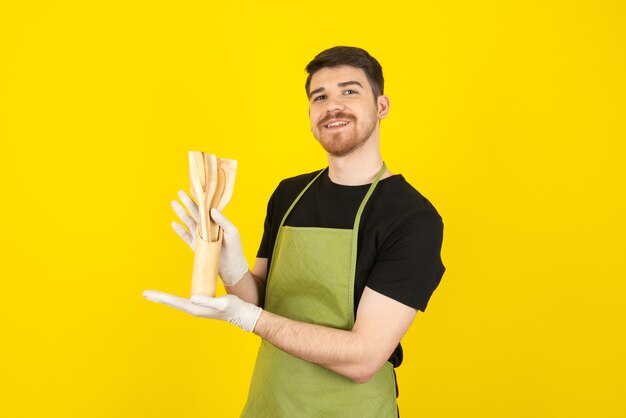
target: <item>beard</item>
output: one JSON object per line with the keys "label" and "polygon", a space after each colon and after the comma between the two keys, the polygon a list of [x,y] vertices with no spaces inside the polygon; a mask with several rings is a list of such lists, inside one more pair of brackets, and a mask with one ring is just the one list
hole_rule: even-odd
{"label": "beard", "polygon": [[[377,119],[376,114],[370,115],[360,123],[353,115],[340,112],[338,112],[327,116],[318,123],[318,129],[312,133],[328,154],[338,157],[343,157],[353,152],[365,144],[371,136],[376,127]],[[337,132],[328,132],[324,126],[333,118],[348,120],[349,124],[344,128]]]}

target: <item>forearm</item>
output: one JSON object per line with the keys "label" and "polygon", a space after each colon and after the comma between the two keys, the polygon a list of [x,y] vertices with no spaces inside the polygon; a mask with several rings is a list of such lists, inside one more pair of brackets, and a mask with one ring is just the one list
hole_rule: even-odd
{"label": "forearm", "polygon": [[381,367],[385,360],[380,361],[373,353],[373,347],[369,346],[365,337],[357,332],[337,329],[295,321],[268,312],[263,310],[254,329],[254,333],[278,348],[303,360],[314,363],[361,383],[366,381]]}
{"label": "forearm", "polygon": [[247,271],[244,275],[234,286],[224,286],[228,294],[232,294],[249,303],[251,303],[257,306],[263,306],[265,293],[265,282],[251,272],[251,271]]}

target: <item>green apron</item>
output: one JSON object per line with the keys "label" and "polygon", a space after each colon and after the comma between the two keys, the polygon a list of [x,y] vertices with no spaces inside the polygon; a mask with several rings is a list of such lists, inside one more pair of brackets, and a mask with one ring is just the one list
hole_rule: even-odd
{"label": "green apron", "polygon": [[[384,164],[359,207],[352,230],[311,227],[296,227],[284,226],[285,220],[300,198],[323,172],[323,170],[308,184],[291,205],[282,219],[276,240],[266,288],[265,310],[298,321],[347,330],[353,329],[354,321],[354,290],[359,222],[363,209],[386,168]],[[388,362],[366,383],[360,384],[329,370],[286,353],[263,340],[260,346],[247,401],[241,416],[257,418],[297,418],[301,417],[340,418],[397,417],[395,379],[392,364]]]}

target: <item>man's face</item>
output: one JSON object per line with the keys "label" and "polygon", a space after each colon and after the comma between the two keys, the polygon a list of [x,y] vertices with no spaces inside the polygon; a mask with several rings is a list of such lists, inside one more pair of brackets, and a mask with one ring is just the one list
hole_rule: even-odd
{"label": "man's face", "polygon": [[371,86],[363,70],[359,68],[348,66],[323,68],[312,75],[310,86],[309,101],[309,112],[312,133],[328,153],[335,156],[342,156],[347,155],[368,141],[378,126],[379,114],[379,108],[378,101],[374,98]]}

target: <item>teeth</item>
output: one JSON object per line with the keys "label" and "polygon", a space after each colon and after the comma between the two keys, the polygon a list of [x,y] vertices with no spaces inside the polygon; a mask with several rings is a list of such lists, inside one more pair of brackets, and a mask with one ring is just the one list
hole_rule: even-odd
{"label": "teeth", "polygon": [[325,126],[327,127],[331,127],[343,125],[347,125],[349,123],[345,121],[336,121],[338,122],[333,122]]}

